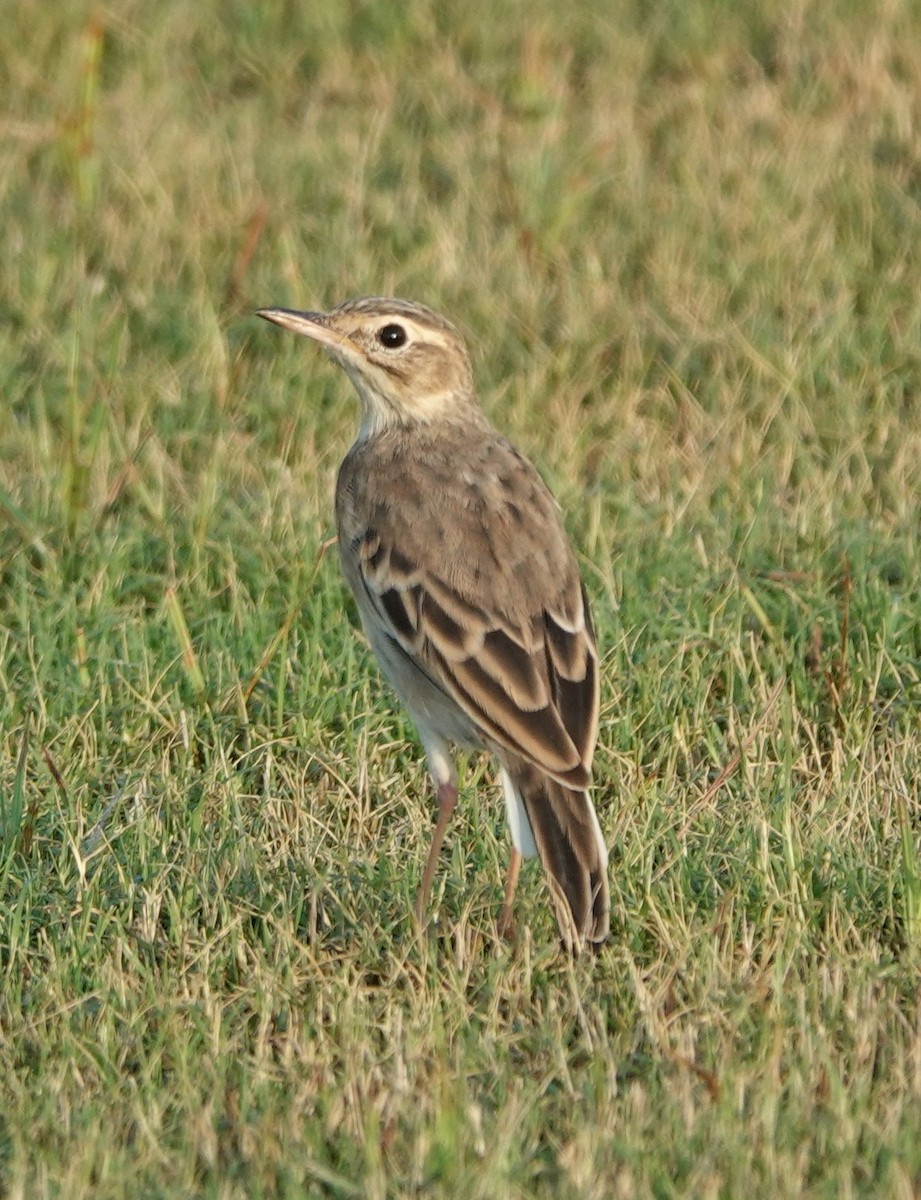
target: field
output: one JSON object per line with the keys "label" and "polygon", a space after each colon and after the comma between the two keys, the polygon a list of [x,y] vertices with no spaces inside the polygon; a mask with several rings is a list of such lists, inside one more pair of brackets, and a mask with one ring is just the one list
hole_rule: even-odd
{"label": "field", "polygon": [[[0,1194],[19,1200],[207,1197],[760,1198],[919,1197],[921,1185],[921,11],[909,2],[737,5],[722,1],[456,2],[62,3],[6,6],[0,49],[0,213]],[[421,936],[410,919],[435,809],[415,733],[382,686],[331,549],[333,478],[358,421],[351,387],[312,346],[253,318],[258,306],[325,307],[359,294],[398,294],[436,306],[465,330],[489,416],[542,467],[577,545],[604,654],[596,797],[611,855],[612,937],[598,957],[565,958],[539,868],[523,871],[513,945],[495,934],[508,846],[492,765],[473,757],[436,882],[431,929]]]}

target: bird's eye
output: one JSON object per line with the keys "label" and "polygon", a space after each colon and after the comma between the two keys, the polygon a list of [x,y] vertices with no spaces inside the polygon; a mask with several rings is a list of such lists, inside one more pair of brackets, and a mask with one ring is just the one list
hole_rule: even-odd
{"label": "bird's eye", "polygon": [[407,340],[407,335],[403,325],[392,323],[384,326],[379,330],[377,335],[379,343],[388,348],[398,348],[404,345]]}

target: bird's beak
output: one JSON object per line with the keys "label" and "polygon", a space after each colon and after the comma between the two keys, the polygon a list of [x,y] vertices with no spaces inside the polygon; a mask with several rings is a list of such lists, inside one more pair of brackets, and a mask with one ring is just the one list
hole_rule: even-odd
{"label": "bird's beak", "polygon": [[294,332],[308,337],[334,352],[354,352],[356,348],[347,336],[329,326],[327,314],[319,312],[304,312],[282,308],[266,308],[257,310],[256,315]]}

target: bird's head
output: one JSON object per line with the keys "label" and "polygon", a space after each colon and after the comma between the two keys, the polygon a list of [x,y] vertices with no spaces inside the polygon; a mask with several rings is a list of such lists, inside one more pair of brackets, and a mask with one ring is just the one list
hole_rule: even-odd
{"label": "bird's head", "polygon": [[345,369],[361,397],[363,408],[362,435],[369,436],[395,426],[413,426],[445,419],[479,417],[469,357],[461,335],[448,321],[424,305],[397,299],[363,298],[344,302],[329,312],[303,312],[281,308],[260,309],[257,315],[318,342],[333,360]]}

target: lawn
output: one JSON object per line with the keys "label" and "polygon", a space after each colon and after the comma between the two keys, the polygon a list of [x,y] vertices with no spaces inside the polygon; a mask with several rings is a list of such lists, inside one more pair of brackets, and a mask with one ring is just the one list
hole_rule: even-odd
{"label": "lawn", "polygon": [[[23,1200],[205,1197],[762,1198],[917,1197],[921,1187],[921,15],[910,3],[741,6],[721,0],[458,3],[62,3],[9,6],[0,40],[0,214],[0,1194]],[[356,397],[313,347],[254,318],[257,306],[326,307],[361,293],[406,295],[443,311],[466,332],[486,412],[541,468],[564,510],[593,604],[604,669],[595,797],[611,854],[612,938],[597,956],[565,957],[539,868],[524,869],[512,945],[495,933],[509,846],[492,765],[471,757],[424,934],[410,920],[435,809],[418,741],[382,685],[331,548],[333,478],[358,422]]]}

